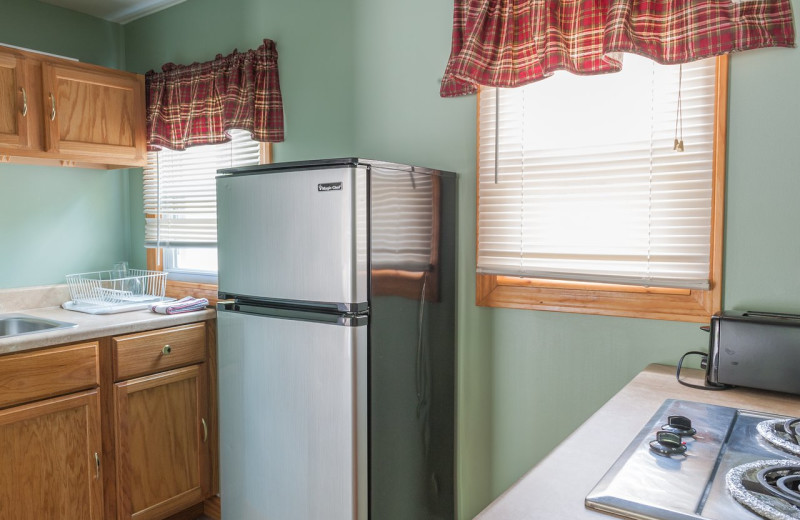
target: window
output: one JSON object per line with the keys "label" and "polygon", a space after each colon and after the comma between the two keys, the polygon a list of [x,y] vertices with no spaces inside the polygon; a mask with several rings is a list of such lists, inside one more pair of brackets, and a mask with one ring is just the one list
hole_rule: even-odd
{"label": "window", "polygon": [[[638,56],[626,55],[622,73],[582,78],[566,73],[517,89],[482,89],[479,98],[477,301],[480,305],[704,322],[720,305],[725,126],[727,87],[727,58],[721,57],[678,66],[662,66]],[[675,134],[684,141],[685,152],[673,151]]]}
{"label": "window", "polygon": [[267,162],[268,146],[252,140],[248,131],[232,130],[230,143],[196,146],[179,152],[167,149],[148,153],[148,163],[144,175],[145,244],[148,249],[148,269],[169,271],[169,286],[181,285],[183,296],[193,284],[216,284],[217,268],[216,239],[216,193],[215,178],[217,169],[252,165]]}

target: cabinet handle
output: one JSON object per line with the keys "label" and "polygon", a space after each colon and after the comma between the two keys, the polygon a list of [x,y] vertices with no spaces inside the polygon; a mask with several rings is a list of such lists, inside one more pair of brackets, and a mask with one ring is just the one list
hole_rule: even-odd
{"label": "cabinet handle", "polygon": [[100,473],[100,459],[99,455],[96,451],[94,454],[96,469],[95,480],[99,479]]}
{"label": "cabinet handle", "polygon": [[28,108],[26,91],[24,87],[21,87],[20,91],[21,90],[23,101],[22,113],[22,117],[25,117],[27,114]]}
{"label": "cabinet handle", "polygon": [[166,344],[162,349],[162,355],[167,355],[171,354],[172,350],[171,346],[168,344]]}
{"label": "cabinet handle", "polygon": [[203,443],[206,443],[208,438],[208,429],[206,421],[204,418],[201,418],[201,423],[203,427]]}
{"label": "cabinet handle", "polygon": [[52,91],[49,95],[51,103],[51,107],[50,120],[54,122],[56,115],[56,108],[55,99],[53,94]]}

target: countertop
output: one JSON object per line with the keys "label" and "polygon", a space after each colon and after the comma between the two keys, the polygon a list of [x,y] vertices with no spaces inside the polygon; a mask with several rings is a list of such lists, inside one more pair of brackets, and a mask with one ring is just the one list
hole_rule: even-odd
{"label": "countertop", "polygon": [[216,311],[212,309],[173,315],[162,315],[146,310],[104,315],[93,315],[80,312],[64,310],[54,303],[68,300],[68,292],[64,293],[61,285],[33,290],[0,291],[0,314],[18,313],[65,322],[76,323],[76,327],[55,330],[50,332],[40,332],[12,337],[0,338],[0,355],[108,336],[125,334],[168,327],[212,319],[216,316]]}
{"label": "countertop", "polygon": [[[531,519],[610,520],[615,517],[588,510],[584,506],[584,499],[665,400],[670,398],[694,401],[792,416],[800,416],[800,396],[740,388],[724,391],[707,391],[692,389],[678,384],[675,379],[675,366],[650,365],[627,385],[545,458],[477,516],[475,520],[522,520]],[[686,369],[681,376],[696,383],[702,382],[703,371]]]}

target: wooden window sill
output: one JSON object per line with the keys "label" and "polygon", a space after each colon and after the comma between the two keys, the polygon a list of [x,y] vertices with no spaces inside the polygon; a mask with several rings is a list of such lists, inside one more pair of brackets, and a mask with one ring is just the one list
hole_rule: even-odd
{"label": "wooden window sill", "polygon": [[707,323],[713,313],[718,311],[720,293],[718,284],[707,290],[666,289],[566,282],[485,275],[476,275],[476,304],[482,306],[579,313],[587,314]]}
{"label": "wooden window sill", "polygon": [[172,280],[167,279],[166,296],[178,299],[187,296],[191,296],[197,298],[207,298],[211,307],[215,306],[218,301],[218,286],[214,284],[205,284],[201,283]]}

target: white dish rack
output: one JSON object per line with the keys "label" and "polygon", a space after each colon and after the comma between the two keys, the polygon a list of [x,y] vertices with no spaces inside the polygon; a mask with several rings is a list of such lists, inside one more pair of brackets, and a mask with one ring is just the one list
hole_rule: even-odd
{"label": "white dish rack", "polygon": [[171,300],[165,296],[167,272],[130,269],[123,273],[111,270],[66,275],[66,278],[72,300],[61,305],[64,309],[96,314],[107,314],[144,309],[155,303]]}

